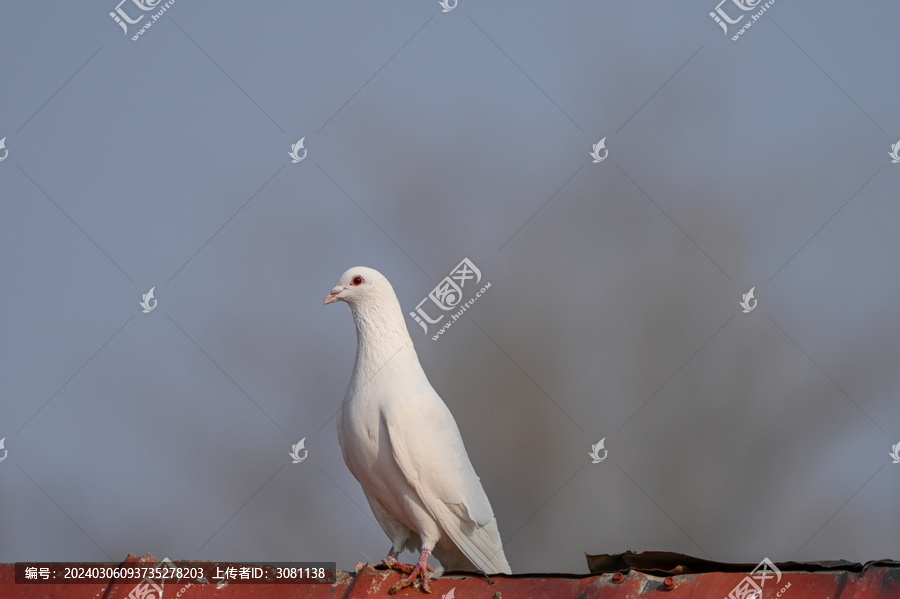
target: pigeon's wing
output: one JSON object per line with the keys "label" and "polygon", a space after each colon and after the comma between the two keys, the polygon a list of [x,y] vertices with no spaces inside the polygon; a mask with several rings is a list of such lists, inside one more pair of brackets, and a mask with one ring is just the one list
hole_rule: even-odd
{"label": "pigeon's wing", "polygon": [[491,506],[465,450],[457,425],[447,407],[430,387],[424,389],[420,387],[397,395],[397,401],[386,402],[382,414],[395,460],[408,483],[416,492],[422,504],[458,548],[476,567],[487,573],[510,573]]}

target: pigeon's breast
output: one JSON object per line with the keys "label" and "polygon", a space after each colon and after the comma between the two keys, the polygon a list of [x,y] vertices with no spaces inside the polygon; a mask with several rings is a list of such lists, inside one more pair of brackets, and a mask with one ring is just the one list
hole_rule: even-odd
{"label": "pigeon's breast", "polygon": [[405,499],[415,494],[398,465],[394,456],[388,431],[378,402],[352,401],[344,405],[339,423],[341,430],[341,442],[346,464],[368,495],[375,498],[397,519],[411,527],[411,520],[404,507]]}
{"label": "pigeon's breast", "polygon": [[368,405],[357,402],[351,401],[343,406],[339,423],[341,430],[341,439],[348,468],[359,478],[361,473],[373,467],[379,453],[379,447],[383,435],[381,414],[376,406]]}

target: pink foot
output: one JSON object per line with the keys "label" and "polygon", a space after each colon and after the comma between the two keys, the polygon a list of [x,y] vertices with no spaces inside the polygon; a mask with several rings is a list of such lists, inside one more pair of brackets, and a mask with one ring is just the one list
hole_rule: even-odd
{"label": "pink foot", "polygon": [[390,554],[382,560],[382,564],[389,569],[395,570],[409,575],[415,568],[411,565],[405,564],[396,559],[395,555]]}
{"label": "pink foot", "polygon": [[423,592],[431,593],[430,584],[430,574],[435,569],[428,565],[428,561],[431,551],[427,549],[423,549],[420,557],[416,565],[411,570],[408,577],[395,584],[389,591],[392,596],[401,590],[414,584],[421,576],[421,588]]}
{"label": "pink foot", "polygon": [[389,569],[395,570],[407,574],[413,571],[413,566],[402,563],[397,558],[397,551],[392,547],[387,556],[382,560],[381,564]]}

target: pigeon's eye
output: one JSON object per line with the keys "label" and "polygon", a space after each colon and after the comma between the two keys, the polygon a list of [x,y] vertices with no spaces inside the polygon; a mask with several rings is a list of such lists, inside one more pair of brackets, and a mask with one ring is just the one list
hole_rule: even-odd
{"label": "pigeon's eye", "polygon": [[360,285],[364,283],[364,279],[359,275],[355,275],[351,281],[351,285],[356,286]]}

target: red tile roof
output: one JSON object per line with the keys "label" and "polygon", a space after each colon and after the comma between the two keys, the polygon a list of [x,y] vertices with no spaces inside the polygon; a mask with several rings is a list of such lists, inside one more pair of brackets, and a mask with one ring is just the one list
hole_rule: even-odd
{"label": "red tile roof", "polygon": [[[542,574],[496,575],[488,581],[484,576],[448,574],[432,583],[433,598],[550,599],[572,597],[583,599],[729,599],[729,595],[750,573],[755,565],[716,563],[676,554],[651,552],[642,554],[631,553],[608,556],[588,556],[590,567],[596,572],[588,575]],[[900,599],[900,562],[882,561],[863,565],[846,562],[798,563],[775,564],[781,571],[781,580],[768,580],[760,599]],[[338,570],[334,584],[229,584],[220,589],[214,584],[166,584],[163,599],[254,599],[258,598],[311,599],[356,599],[388,596],[388,590],[401,576],[394,571],[366,568],[358,575]],[[134,582],[93,584],[15,584],[14,564],[1,564],[0,569],[0,597],[7,599],[127,599],[135,587]],[[129,556],[125,563],[154,563],[155,558]],[[423,597],[421,591],[405,588],[396,597]]]}

